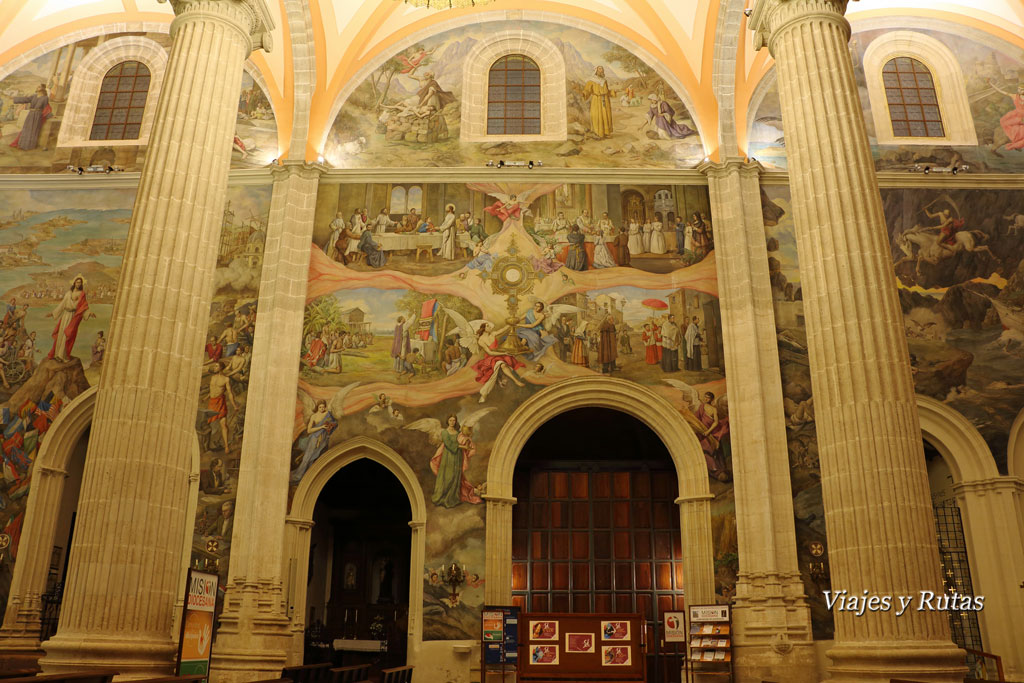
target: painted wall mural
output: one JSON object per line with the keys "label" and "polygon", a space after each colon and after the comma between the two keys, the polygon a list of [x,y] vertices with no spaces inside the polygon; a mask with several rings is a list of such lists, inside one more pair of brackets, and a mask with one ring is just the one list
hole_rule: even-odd
{"label": "painted wall mural", "polygon": [[[933,30],[912,29],[944,44],[957,59],[963,76],[978,143],[977,147],[933,145],[877,145],[862,59],[865,52],[873,40],[886,33],[886,29],[857,32],[851,39],[851,50],[870,143],[877,170],[911,170],[928,166],[935,172],[949,171],[954,165],[968,165],[970,172],[1022,172],[1024,166],[1024,50],[1005,44],[997,48],[977,42],[965,36]],[[785,144],[777,87],[773,86],[759,106],[750,123],[748,153],[768,166],[786,167]]]}
{"label": "painted wall mural", "polygon": [[[544,22],[495,22],[454,29],[429,38],[393,56],[359,85],[342,107],[329,134],[324,154],[331,163],[343,167],[484,165],[488,160],[531,158],[553,167],[602,167],[612,163],[620,167],[690,167],[706,156],[693,120],[679,96],[645,62],[627,50],[587,31]],[[567,137],[556,141],[517,143],[514,136],[540,132],[541,119],[553,115],[543,99],[541,72],[519,60],[487,76],[491,63],[484,65],[480,82],[472,84],[489,93],[488,130],[496,136],[492,142],[468,142],[461,140],[461,110],[468,93],[463,92],[466,61],[476,46],[507,30],[535,33],[555,45],[565,63]]]}
{"label": "painted wall mural", "polygon": [[[17,558],[33,467],[42,438],[64,406],[98,380],[106,349],[106,339],[135,192],[134,188],[76,191],[7,190],[0,193],[0,328],[0,403],[2,475],[0,481],[0,530],[11,537],[10,556],[5,565]],[[0,573],[0,602],[6,602],[11,573]]]}
{"label": "painted wall mural", "polygon": [[[57,144],[76,71],[90,52],[106,41],[131,34],[112,34],[82,40],[40,56],[0,80],[0,173],[39,173],[62,172],[68,167],[112,166],[130,171],[141,170],[145,158],[146,146],[121,144],[63,147]],[[246,72],[239,98],[239,110],[233,146],[232,167],[263,167],[279,156],[276,124],[269,99],[260,86]],[[121,134],[113,128],[140,124],[143,110],[135,105],[145,102],[146,109],[156,105],[147,98],[139,99],[142,90],[148,90],[149,77],[140,73],[130,83],[123,78],[109,104],[117,107],[132,105],[132,109],[107,112],[112,136]],[[167,34],[150,32],[142,35],[169,50],[170,38]],[[98,108],[95,117],[101,117],[102,111]]]}
{"label": "painted wall mural", "polygon": [[[1007,442],[1011,424],[1024,405],[1024,244],[1020,237],[1023,224],[1019,192],[986,190],[883,189],[882,195],[917,392],[943,401],[969,419],[987,441],[1000,471],[1006,474]],[[762,197],[781,365],[800,560],[804,569],[813,561],[808,549],[814,542],[826,542],[812,392],[793,222],[788,188],[768,186]],[[804,570],[817,638],[831,637],[831,620],[820,594],[827,578],[817,582]]]}
{"label": "painted wall mural", "polygon": [[225,585],[233,531],[236,487],[240,461],[254,331],[272,188],[268,185],[230,188],[223,218],[215,279],[215,295],[211,305],[208,338],[205,346],[196,423],[200,452],[199,498],[196,509],[191,566],[217,572]]}
{"label": "painted wall mural", "polygon": [[[380,440],[408,459],[429,501],[426,538],[424,637],[429,640],[475,638],[484,582],[484,494],[490,448],[509,412],[539,389],[570,377],[601,373],[645,383],[672,403],[696,431],[704,449],[715,500],[713,513],[720,564],[719,591],[728,596],[735,581],[735,534],[722,531],[734,528],[727,402],[712,228],[706,187],[453,183],[420,185],[320,184],[303,332],[292,466],[293,486],[329,446],[361,434]],[[466,566],[470,582],[454,601],[437,568],[454,563]],[[397,189],[416,198],[406,212],[395,210]],[[362,208],[392,201],[370,224]],[[669,213],[689,218],[670,231],[663,226]],[[435,230],[418,231],[435,215],[445,216]]]}

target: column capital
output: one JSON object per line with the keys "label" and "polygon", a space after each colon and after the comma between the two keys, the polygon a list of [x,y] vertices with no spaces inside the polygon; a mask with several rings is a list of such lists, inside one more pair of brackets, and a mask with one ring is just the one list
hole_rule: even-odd
{"label": "column capital", "polygon": [[162,3],[169,1],[176,17],[172,24],[170,32],[173,38],[177,27],[184,22],[210,18],[225,21],[245,35],[250,42],[250,52],[261,49],[269,53],[274,48],[271,32],[276,26],[265,0],[157,0]]}
{"label": "column capital", "polygon": [[314,521],[290,516],[286,517],[286,524],[294,527],[302,531],[307,531],[313,528],[315,524]]}
{"label": "column capital", "polygon": [[754,47],[757,51],[766,46],[774,56],[775,51],[774,46],[775,40],[787,29],[798,23],[816,18],[831,20],[843,25],[848,38],[850,33],[850,27],[844,15],[849,0],[757,0],[748,19],[748,28],[754,31]]}
{"label": "column capital", "polygon": [[293,160],[287,160],[271,167],[271,172],[274,182],[284,181],[294,176],[298,176],[309,180],[318,179],[327,168],[319,164]]}
{"label": "column capital", "polygon": [[749,176],[759,177],[764,170],[763,166],[755,160],[749,160],[749,158],[734,156],[736,157],[728,157],[723,161],[719,162],[711,161],[704,161],[697,165],[696,170],[711,178],[721,178],[736,173]]}
{"label": "column capital", "polygon": [[681,506],[686,503],[705,502],[713,500],[715,496],[709,493],[707,494],[701,494],[677,497],[674,501],[674,503]]}
{"label": "column capital", "polygon": [[485,494],[480,496],[486,501],[488,505],[509,506],[511,507],[517,503],[517,498],[511,496],[507,497],[498,495],[493,495]]}
{"label": "column capital", "polygon": [[995,494],[1002,493],[1013,493],[1019,490],[1024,490],[1024,482],[1020,478],[1005,476],[1001,476],[996,478],[965,481],[954,483],[953,488],[954,493],[959,494],[971,493],[982,495],[989,493]]}

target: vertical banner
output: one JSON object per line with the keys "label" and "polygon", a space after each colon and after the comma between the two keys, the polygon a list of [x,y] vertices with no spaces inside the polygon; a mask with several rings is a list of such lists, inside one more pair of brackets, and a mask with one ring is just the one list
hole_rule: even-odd
{"label": "vertical banner", "polygon": [[177,676],[209,674],[209,666],[214,627],[214,615],[217,595],[218,575],[189,569],[182,615],[177,664]]}

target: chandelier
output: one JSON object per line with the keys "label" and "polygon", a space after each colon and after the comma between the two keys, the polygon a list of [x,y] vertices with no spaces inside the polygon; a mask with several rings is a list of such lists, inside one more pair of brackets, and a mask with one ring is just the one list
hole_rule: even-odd
{"label": "chandelier", "polygon": [[405,3],[418,7],[425,7],[431,9],[448,9],[481,6],[492,2],[492,0],[404,0]]}

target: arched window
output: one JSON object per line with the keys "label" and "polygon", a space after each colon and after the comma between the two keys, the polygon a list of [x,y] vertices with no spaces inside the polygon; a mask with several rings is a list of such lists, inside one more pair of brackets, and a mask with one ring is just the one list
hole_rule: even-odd
{"label": "arched window", "polygon": [[934,137],[943,138],[945,134],[942,122],[936,89],[931,72],[926,65],[919,60],[904,56],[891,59],[883,66],[882,77],[894,137]]}
{"label": "arched window", "polygon": [[541,133],[541,72],[535,61],[521,54],[510,54],[497,60],[490,68],[488,82],[487,135],[537,135]]}
{"label": "arched window", "polygon": [[392,189],[390,203],[390,213],[395,214],[405,214],[407,211],[407,197],[405,188],[401,186],[397,186]]}
{"label": "arched window", "polygon": [[150,84],[150,70],[139,61],[124,61],[109,70],[103,79],[90,134],[90,140],[130,140],[139,138]]}

